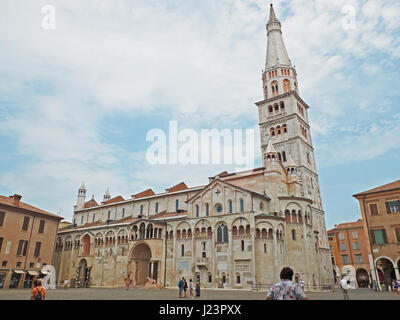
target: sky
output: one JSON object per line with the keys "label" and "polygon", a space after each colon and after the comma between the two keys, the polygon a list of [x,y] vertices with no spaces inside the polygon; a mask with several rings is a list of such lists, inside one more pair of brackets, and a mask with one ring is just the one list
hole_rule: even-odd
{"label": "sky", "polygon": [[[87,0],[83,2],[51,0],[1,0],[0,8],[0,195],[22,194],[23,201],[71,220],[78,189],[84,180],[90,198],[93,194],[99,203],[108,187],[112,196],[121,195],[125,198],[150,187],[158,193],[184,180],[188,186],[206,185],[209,177],[224,170],[233,171],[237,166],[224,164],[152,165],[146,159],[146,153],[151,143],[145,140],[149,131],[159,128],[168,133],[169,121],[176,120],[180,129],[240,129],[257,128],[258,114],[255,102],[262,100],[261,72],[264,67],[267,41],[265,26],[269,12],[269,2],[262,0],[174,0]],[[309,116],[327,228],[340,223],[354,221],[361,217],[358,205],[352,195],[399,179],[400,147],[400,96],[398,71],[400,64],[400,1],[383,0],[288,0],[274,1],[275,13],[282,23],[283,37],[291,60],[297,70],[300,95],[310,107]],[[253,166],[261,167],[261,153],[256,143]]]}

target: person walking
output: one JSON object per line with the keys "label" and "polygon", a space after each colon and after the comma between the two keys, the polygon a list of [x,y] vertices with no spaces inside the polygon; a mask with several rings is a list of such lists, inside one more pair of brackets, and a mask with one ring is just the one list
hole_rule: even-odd
{"label": "person walking", "polygon": [[340,281],[339,287],[342,289],[343,295],[343,299],[345,300],[349,300],[348,289],[349,289],[348,286],[347,282],[344,277],[343,275]]}
{"label": "person walking", "polygon": [[190,279],[189,284],[189,289],[190,297],[193,298],[194,298],[193,292],[194,286],[192,279]]}
{"label": "person walking", "polygon": [[179,298],[182,298],[183,288],[183,281],[184,280],[180,279],[178,281],[179,294]]}
{"label": "person walking", "polygon": [[308,300],[308,299],[301,288],[300,285],[292,281],[293,277],[293,271],[290,267],[285,267],[281,270],[280,277],[281,281],[272,286],[268,293],[267,292],[266,300]]}
{"label": "person walking", "polygon": [[37,285],[32,289],[31,296],[31,300],[45,300],[46,293],[46,289],[42,286],[42,280],[40,279],[37,280]]}
{"label": "person walking", "polygon": [[200,297],[200,289],[201,283],[200,285],[200,281],[199,278],[196,282],[195,293],[196,291],[196,298],[199,297]]}
{"label": "person walking", "polygon": [[186,298],[186,294],[188,287],[188,286],[187,282],[185,278],[183,278],[183,286],[184,294],[184,298]]}

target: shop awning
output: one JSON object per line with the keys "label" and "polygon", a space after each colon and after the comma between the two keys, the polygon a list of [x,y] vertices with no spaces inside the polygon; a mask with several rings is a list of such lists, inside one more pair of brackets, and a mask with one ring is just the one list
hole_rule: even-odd
{"label": "shop awning", "polygon": [[26,272],[22,270],[13,270],[14,273],[20,274],[24,274]]}
{"label": "shop awning", "polygon": [[29,275],[34,276],[39,276],[39,273],[37,271],[31,270],[29,270],[27,271]]}

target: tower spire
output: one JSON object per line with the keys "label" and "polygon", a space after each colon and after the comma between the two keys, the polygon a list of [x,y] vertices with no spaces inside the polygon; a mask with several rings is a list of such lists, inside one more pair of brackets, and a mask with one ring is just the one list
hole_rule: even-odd
{"label": "tower spire", "polygon": [[281,26],[281,22],[277,19],[272,3],[270,6],[270,15],[269,20],[266,26],[268,33],[268,43],[267,50],[266,65],[265,69],[266,71],[278,66],[290,67],[292,66],[289,57],[282,37]]}
{"label": "tower spire", "polygon": [[273,6],[272,2],[270,5],[270,11],[269,22],[276,21],[280,21],[278,20],[277,20]]}

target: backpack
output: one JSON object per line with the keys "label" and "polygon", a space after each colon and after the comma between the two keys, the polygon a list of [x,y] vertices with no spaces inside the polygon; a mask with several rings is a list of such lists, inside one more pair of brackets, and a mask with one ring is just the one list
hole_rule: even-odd
{"label": "backpack", "polygon": [[38,290],[38,288],[36,288],[37,294],[35,297],[35,300],[42,300],[42,295],[43,287],[41,291]]}

